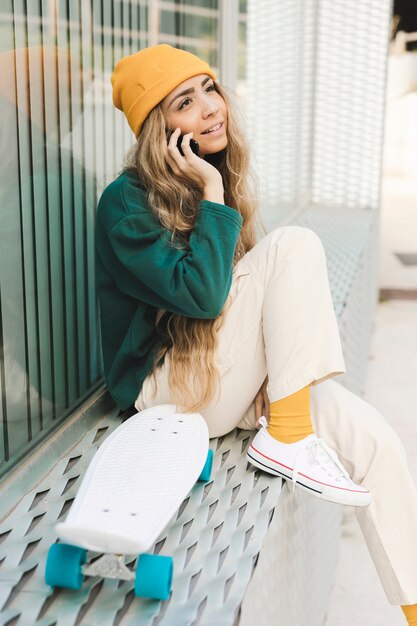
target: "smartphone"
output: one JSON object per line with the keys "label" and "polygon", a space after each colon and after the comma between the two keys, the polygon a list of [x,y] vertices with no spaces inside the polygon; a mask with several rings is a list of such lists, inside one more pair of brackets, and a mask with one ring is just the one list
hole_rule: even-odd
{"label": "smartphone", "polygon": [[[199,145],[197,141],[193,139],[190,139],[190,147],[193,153],[199,156]],[[181,155],[184,156],[184,153],[181,147],[181,144],[184,136],[182,133],[178,138],[177,143],[177,147]],[[167,131],[167,141],[169,141],[169,139],[172,133],[172,131]]]}

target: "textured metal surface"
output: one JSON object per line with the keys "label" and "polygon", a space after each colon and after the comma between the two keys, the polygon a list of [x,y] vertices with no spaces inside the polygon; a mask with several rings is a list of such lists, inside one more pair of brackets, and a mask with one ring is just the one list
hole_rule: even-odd
{"label": "textured metal surface", "polygon": [[334,210],[332,208],[314,206],[303,211],[291,222],[313,229],[320,237],[325,248],[331,290],[335,311],[338,319],[346,365],[347,373],[336,379],[356,393],[362,392],[370,338],[373,325],[374,313],[377,300],[377,257],[378,213],[374,211],[347,208]]}
{"label": "textured metal surface", "polygon": [[338,555],[338,548],[343,507],[317,499],[297,489],[293,492],[285,482],[278,506],[263,545],[255,571],[246,591],[242,605],[239,626],[275,626],[321,626],[324,621],[327,604],[331,591]]}
{"label": "textured metal surface", "polygon": [[155,553],[173,555],[175,567],[173,592],[169,601],[161,602],[133,598],[132,583],[87,578],[80,592],[61,590],[53,592],[42,580],[47,550],[56,539],[53,527],[57,520],[62,520],[74,497],[82,476],[99,444],[121,421],[115,414],[108,414],[99,421],[70,452],[63,456],[38,486],[24,497],[0,528],[1,550],[0,585],[1,625],[20,615],[19,624],[94,625],[119,624],[136,626],[161,623],[174,626],[190,624],[232,624],[253,569],[254,560],[260,549],[281,490],[281,479],[273,479],[248,467],[244,455],[253,433],[236,430],[224,437],[211,440],[211,446],[215,451],[213,470],[214,481],[205,485],[197,484],[180,508],[177,516],[155,545]]}
{"label": "textured metal surface", "polygon": [[262,174],[263,205],[268,226],[279,225],[294,209],[312,205],[357,209],[379,209],[386,75],[391,1],[387,0],[353,0],[346,2],[295,0],[248,0],[247,41],[247,90],[248,117],[252,138],[251,142]]}
{"label": "textured metal surface", "polygon": [[351,284],[345,306],[340,315],[339,328],[344,350],[347,373],[338,380],[357,394],[362,394],[364,389],[364,382],[372,330],[374,326],[375,312],[378,299],[378,287],[377,282],[378,216],[374,214],[374,219],[370,225],[369,235],[358,261],[357,267]]}

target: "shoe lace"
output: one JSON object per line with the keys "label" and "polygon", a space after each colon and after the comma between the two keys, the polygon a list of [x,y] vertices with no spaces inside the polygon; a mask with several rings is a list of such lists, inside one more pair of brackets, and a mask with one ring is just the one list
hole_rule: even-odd
{"label": "shoe lace", "polygon": [[[299,473],[297,465],[298,458],[303,451],[308,450],[313,462],[318,464],[327,472],[329,476],[339,479],[340,473],[352,485],[352,481],[348,473],[339,460],[335,452],[328,446],[324,440],[318,437],[314,437],[306,442],[306,446],[301,446],[297,452],[294,462],[292,481],[293,485],[293,492],[295,489],[296,483]],[[268,429],[268,422],[265,416],[261,416],[258,423],[264,428]],[[339,471],[339,474],[335,471],[336,467]]]}
{"label": "shoe lace", "polygon": [[[307,442],[305,447],[300,447],[295,457],[294,462],[292,482],[294,492],[299,471],[297,464],[298,458],[303,451],[308,450],[312,462],[319,465],[326,471],[329,476],[338,480],[340,479],[340,473],[349,483],[353,483],[348,473],[338,458],[335,452],[319,437],[314,437]],[[339,472],[335,471],[337,467]]]}

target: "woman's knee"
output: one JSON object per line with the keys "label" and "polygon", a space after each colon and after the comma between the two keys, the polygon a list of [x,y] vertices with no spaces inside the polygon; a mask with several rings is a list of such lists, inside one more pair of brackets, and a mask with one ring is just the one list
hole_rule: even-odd
{"label": "woman's knee", "polygon": [[270,246],[279,246],[286,254],[293,253],[302,253],[306,255],[315,255],[324,256],[324,249],[322,241],[315,231],[306,227],[294,225],[279,227],[269,233],[270,241]]}
{"label": "woman's knee", "polygon": [[325,262],[325,254],[323,245],[319,236],[312,230],[303,226],[289,225],[275,228],[264,237],[241,259],[242,267],[249,267],[252,272],[256,274],[262,274],[265,269],[271,266],[280,266],[283,258],[306,261],[310,267],[312,261],[319,260],[319,264]]}

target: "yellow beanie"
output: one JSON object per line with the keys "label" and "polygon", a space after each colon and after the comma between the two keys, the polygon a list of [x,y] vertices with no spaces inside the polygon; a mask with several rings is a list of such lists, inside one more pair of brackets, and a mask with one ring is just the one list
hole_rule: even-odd
{"label": "yellow beanie", "polygon": [[128,122],[137,138],[144,121],[151,110],[182,82],[187,79],[200,74],[206,74],[216,80],[216,76],[208,64],[189,52],[164,44],[146,48],[123,58],[117,63],[111,78],[113,89],[113,104],[126,115]]}

